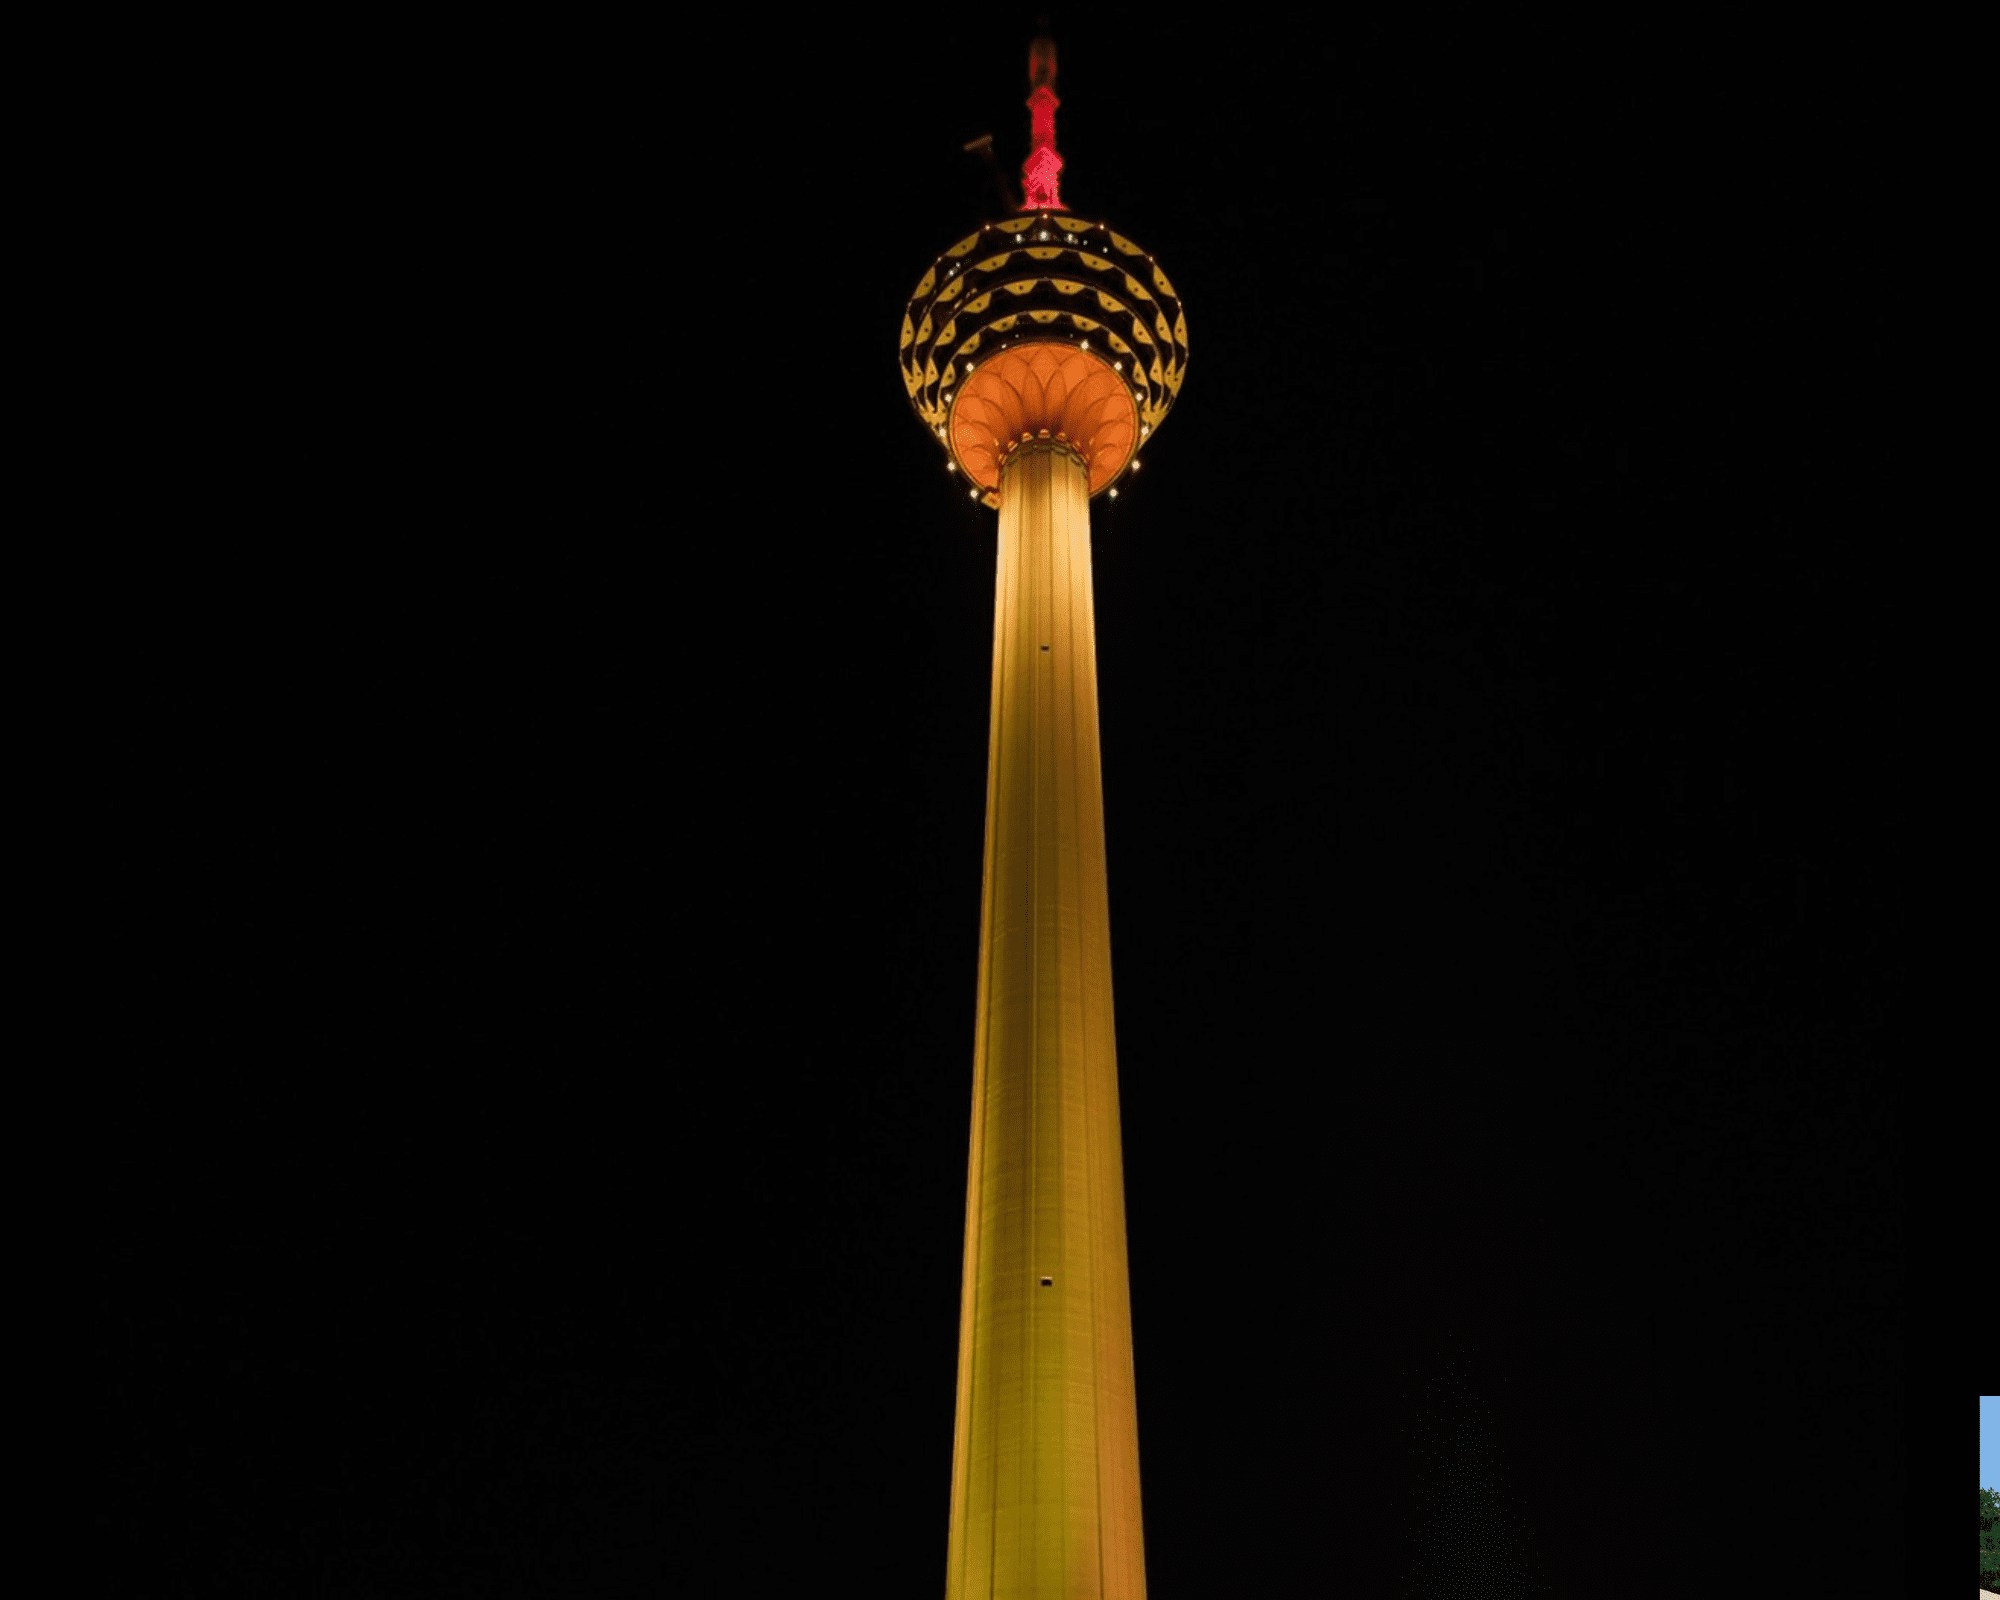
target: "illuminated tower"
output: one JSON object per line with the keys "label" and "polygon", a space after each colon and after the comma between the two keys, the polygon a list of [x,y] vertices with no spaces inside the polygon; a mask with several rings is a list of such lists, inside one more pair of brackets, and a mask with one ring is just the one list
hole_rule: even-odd
{"label": "illuminated tower", "polygon": [[953,244],[922,277],[902,322],[900,360],[911,401],[975,496],[1000,514],[975,1056],[947,1584],[947,1600],[1136,1600],[1145,1593],[1098,729],[1088,502],[1131,470],[1180,389],[1188,345],[1179,299],[1151,256],[1106,225],[1067,214],[1057,193],[1055,47],[1043,38],[1031,47],[1033,150],[1024,166],[1025,208]]}

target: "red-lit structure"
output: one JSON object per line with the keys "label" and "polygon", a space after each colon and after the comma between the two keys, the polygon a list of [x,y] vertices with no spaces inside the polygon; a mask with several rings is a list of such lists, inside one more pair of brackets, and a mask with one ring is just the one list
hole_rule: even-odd
{"label": "red-lit structure", "polygon": [[1056,60],[1053,42],[1043,37],[1031,45],[1030,74],[1032,89],[1028,102],[1031,113],[1031,152],[1023,166],[1024,190],[1023,211],[1062,210],[1057,179],[1063,163],[1055,148],[1055,112],[1060,103],[1054,92]]}
{"label": "red-lit structure", "polygon": [[1055,46],[1039,38],[1030,51],[1033,148],[1024,167],[1024,213],[983,227],[947,249],[922,277],[901,325],[901,363],[910,401],[974,496],[1000,512],[973,1102],[947,1582],[947,1600],[1140,1600],[1145,1591],[1099,753],[1088,501],[1131,472],[1179,393],[1187,355],[1185,316],[1170,282],[1150,254],[1105,224],[1067,214],[1057,197]]}

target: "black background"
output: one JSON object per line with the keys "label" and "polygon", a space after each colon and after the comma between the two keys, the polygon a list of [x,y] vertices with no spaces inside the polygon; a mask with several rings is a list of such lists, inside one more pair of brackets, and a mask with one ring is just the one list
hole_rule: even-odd
{"label": "black background", "polygon": [[[109,1025],[95,1302],[104,1546],[142,1595],[935,1594],[944,1571],[990,668],[994,517],[955,493],[894,364],[901,305],[934,255],[1000,206],[965,141],[986,131],[1017,175],[1031,14],[854,15],[804,24],[747,16],[620,30],[478,18],[459,31],[300,27],[180,105],[128,172],[132,236],[152,265],[126,305],[153,445],[125,485],[158,520],[127,591],[143,624],[106,713]],[[1128,492],[1093,507],[1104,763],[1148,1569],[1152,1594],[1534,1594],[1901,1593],[1903,1095],[1884,1040],[1902,986],[1898,804],[1878,776],[1897,739],[1869,570],[1897,466],[1878,418],[1894,320],[1877,242],[1896,225],[1878,127],[1893,69],[1805,39],[1696,40],[1663,21],[1297,23],[1057,16],[1065,202],[1154,250],[1186,303],[1192,353],[1185,392]]]}

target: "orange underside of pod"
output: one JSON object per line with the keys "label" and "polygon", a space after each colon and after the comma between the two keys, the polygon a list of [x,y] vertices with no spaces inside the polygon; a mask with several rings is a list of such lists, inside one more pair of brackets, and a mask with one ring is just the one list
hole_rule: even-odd
{"label": "orange underside of pod", "polygon": [[965,379],[953,401],[949,423],[952,451],[971,481],[988,489],[997,489],[1003,460],[1024,435],[1061,437],[1074,447],[1087,463],[1090,493],[1097,493],[1119,474],[1135,450],[1138,432],[1136,407],[1122,377],[1098,356],[1063,342],[1021,344],[992,354]]}

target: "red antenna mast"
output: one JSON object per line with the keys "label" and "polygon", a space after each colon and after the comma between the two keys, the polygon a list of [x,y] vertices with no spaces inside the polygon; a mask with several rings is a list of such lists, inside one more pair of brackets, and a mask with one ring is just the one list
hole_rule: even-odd
{"label": "red antenna mast", "polygon": [[1055,148],[1055,111],[1060,103],[1053,89],[1056,76],[1056,48],[1053,40],[1044,36],[1032,40],[1030,52],[1030,78],[1032,91],[1026,103],[1031,111],[1031,151],[1023,166],[1024,211],[1061,209],[1063,204],[1058,191],[1058,175],[1063,164]]}

